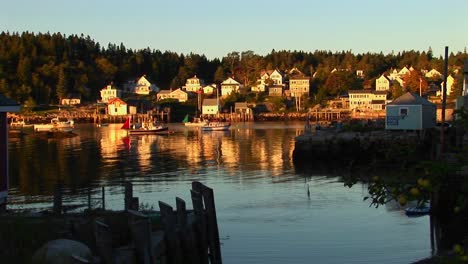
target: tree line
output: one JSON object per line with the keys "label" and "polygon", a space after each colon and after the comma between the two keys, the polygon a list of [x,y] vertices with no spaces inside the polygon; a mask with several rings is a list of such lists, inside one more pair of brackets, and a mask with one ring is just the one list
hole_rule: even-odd
{"label": "tree line", "polygon": [[[93,102],[100,97],[99,91],[110,82],[119,87],[129,80],[134,80],[143,75],[162,89],[179,88],[185,84],[186,79],[195,75],[207,83],[220,83],[228,77],[233,77],[247,87],[254,86],[262,71],[276,69],[286,71],[295,67],[308,76],[315,76],[311,80],[311,94],[317,101],[330,96],[335,96],[350,89],[369,88],[381,74],[390,70],[411,66],[417,69],[435,69],[443,73],[444,58],[434,56],[431,47],[426,51],[403,51],[389,54],[377,53],[354,54],[351,50],[338,52],[319,50],[312,52],[283,50],[279,51],[273,50],[265,56],[258,55],[252,51],[232,52],[221,58],[208,59],[204,54],[180,54],[173,52],[147,48],[137,50],[125,48],[124,44],[109,44],[105,48],[89,36],[79,35],[66,36],[60,33],[2,32],[0,36],[0,92],[26,105],[56,104],[69,93],[80,94],[83,102]],[[449,57],[450,72],[461,69],[468,56],[465,49],[463,52],[451,53]],[[363,78],[356,78],[355,70],[362,70],[364,74]],[[336,67],[339,71],[331,73]],[[463,74],[459,71],[457,79]]]}

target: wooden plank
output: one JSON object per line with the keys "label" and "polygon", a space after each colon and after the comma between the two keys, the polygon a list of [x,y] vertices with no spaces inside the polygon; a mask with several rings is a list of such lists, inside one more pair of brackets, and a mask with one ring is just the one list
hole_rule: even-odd
{"label": "wooden plank", "polygon": [[209,263],[216,264],[221,264],[222,262],[221,251],[219,239],[219,234],[215,206],[213,189],[209,188],[205,186],[205,190],[203,192],[203,197],[206,210],[208,240],[210,252],[210,256],[211,262]]}
{"label": "wooden plank", "polygon": [[96,243],[96,248],[102,263],[105,264],[114,264],[114,259],[112,245],[112,234],[108,225],[98,220],[94,220],[94,235]]}
{"label": "wooden plank", "polygon": [[186,204],[184,200],[178,197],[176,197],[177,216],[177,222],[178,226],[183,227],[185,227],[187,224],[187,219]]}
{"label": "wooden plank", "polygon": [[145,215],[139,212],[131,210],[128,210],[129,216],[129,224],[130,232],[133,242],[135,246],[138,263],[150,264],[152,259],[151,254],[151,222],[149,218]]}
{"label": "wooden plank", "polygon": [[[200,257],[200,263],[204,264],[208,263],[208,247],[206,226],[206,222],[205,215],[203,207],[203,200],[201,192],[196,191],[192,189],[191,192],[191,196],[194,212],[195,223],[194,224],[194,230],[196,237],[195,241],[198,241],[198,254]],[[193,186],[191,187],[199,190],[198,186],[191,185]]]}
{"label": "wooden plank", "polygon": [[163,231],[158,231],[156,232],[152,232],[151,235],[151,244],[152,248],[151,249],[151,253],[153,257],[153,263],[167,263],[166,249],[166,245],[164,239],[165,235]]}
{"label": "wooden plank", "polygon": [[176,217],[171,206],[163,202],[159,201],[159,205],[161,214],[161,218],[164,229],[165,235],[165,240],[167,248],[167,262],[174,264],[183,264],[183,258],[182,254],[181,243],[178,237],[176,230]]}

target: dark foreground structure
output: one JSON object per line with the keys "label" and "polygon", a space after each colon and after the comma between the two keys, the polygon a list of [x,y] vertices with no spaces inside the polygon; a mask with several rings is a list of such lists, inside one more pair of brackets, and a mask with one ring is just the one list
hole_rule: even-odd
{"label": "dark foreground structure", "polygon": [[[67,207],[62,205],[60,188],[55,192],[53,212],[48,211],[36,213],[6,213],[0,216],[0,258],[7,263],[34,263],[142,263],[146,264],[155,263],[207,263],[222,264],[213,190],[199,182],[193,182],[191,193],[193,210],[187,210],[185,201],[176,197],[176,210],[164,202],[159,202],[160,211],[146,210],[139,211],[138,197],[133,197],[131,184],[127,183],[125,187],[125,211],[113,211],[105,210],[105,199],[103,193],[102,200],[102,207],[98,209],[88,209],[83,213],[63,213]],[[74,243],[82,246],[80,248],[70,249]],[[59,262],[53,262],[53,256],[60,259]]]}

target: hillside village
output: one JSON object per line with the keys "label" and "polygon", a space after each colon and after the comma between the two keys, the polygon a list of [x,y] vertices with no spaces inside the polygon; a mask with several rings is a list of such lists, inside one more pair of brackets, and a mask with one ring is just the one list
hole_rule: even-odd
{"label": "hillside village", "polygon": [[[207,84],[196,75],[187,79],[185,85],[176,89],[163,90],[148,80],[146,76],[141,76],[137,81],[129,81],[121,88],[109,84],[100,91],[101,98],[100,103],[107,104],[107,115],[120,115],[135,114],[142,111],[121,99],[124,95],[150,96],[157,101],[176,101],[183,104],[193,101],[197,102],[201,115],[208,116],[215,116],[222,112],[224,99],[235,94],[262,94],[266,100],[261,101],[240,102],[252,109],[272,98],[281,98],[296,103],[290,107],[291,111],[303,112],[312,111],[305,106],[310,106],[311,90],[311,83],[315,76],[307,76],[296,68],[286,71],[282,71],[278,69],[262,71],[255,84],[250,87],[246,87],[233,77],[229,77],[219,84],[213,83]],[[391,69],[381,74],[375,81],[373,85],[345,92],[334,98],[328,98],[319,105],[313,107],[314,110],[323,109],[347,111],[353,116],[378,117],[385,116],[386,106],[399,96],[404,94],[407,81],[415,74],[419,77],[419,96],[439,105],[442,99],[443,74],[434,69],[428,70],[417,70],[412,67],[404,67],[400,69]],[[447,78],[447,86],[446,93],[448,98],[454,98],[456,80],[450,73]],[[364,75],[362,69],[355,72],[357,78],[363,78]],[[335,68],[329,73],[332,75],[344,70]],[[72,103],[67,99],[63,99],[62,104]],[[455,102],[455,99],[449,99],[449,102]],[[229,111],[240,111],[235,108]],[[461,93],[466,94],[465,89]]]}

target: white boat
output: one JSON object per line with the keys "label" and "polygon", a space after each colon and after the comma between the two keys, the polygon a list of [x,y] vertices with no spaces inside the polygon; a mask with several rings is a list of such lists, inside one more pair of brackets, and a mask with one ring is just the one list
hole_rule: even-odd
{"label": "white boat", "polygon": [[186,115],[183,121],[184,126],[189,127],[199,127],[204,126],[208,124],[208,120],[203,120],[200,118],[194,118],[193,122],[189,122],[188,119],[188,115]]}
{"label": "white boat", "polygon": [[66,121],[62,121],[58,119],[60,118],[55,117],[57,118],[53,118],[49,124],[35,124],[34,127],[34,131],[39,132],[72,132],[74,128],[74,122],[71,118]]}
{"label": "white boat", "polygon": [[227,122],[209,122],[205,125],[201,126],[202,131],[226,131],[230,129],[231,124]]}
{"label": "white boat", "polygon": [[121,128],[127,130],[129,135],[140,135],[157,134],[168,133],[168,127],[166,126],[154,124],[153,122],[144,122],[140,124],[136,124],[132,125],[130,124],[130,120],[128,117],[125,122]]}

